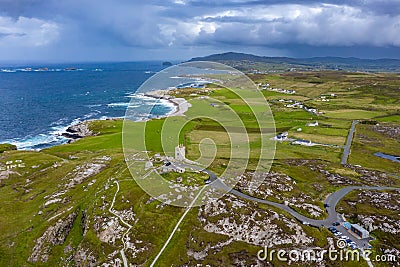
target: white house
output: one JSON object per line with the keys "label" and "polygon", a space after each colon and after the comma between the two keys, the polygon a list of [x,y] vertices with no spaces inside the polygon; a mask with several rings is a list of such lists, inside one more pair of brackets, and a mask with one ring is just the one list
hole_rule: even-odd
{"label": "white house", "polygon": [[288,132],[284,132],[280,134],[279,134],[273,138],[273,140],[282,141],[287,140],[288,138]]}
{"label": "white house", "polygon": [[318,121],[317,121],[313,123],[308,123],[307,126],[315,127],[319,125]]}
{"label": "white house", "polygon": [[293,142],[291,143],[297,145],[312,146],[315,144],[313,143],[309,140],[305,140],[300,139],[296,140]]}

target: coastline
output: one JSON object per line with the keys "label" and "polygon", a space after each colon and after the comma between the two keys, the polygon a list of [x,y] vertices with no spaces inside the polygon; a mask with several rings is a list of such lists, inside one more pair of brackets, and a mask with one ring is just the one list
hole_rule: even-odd
{"label": "coastline", "polygon": [[[185,116],[184,114],[192,105],[184,98],[176,98],[172,96],[164,93],[169,91],[171,91],[167,89],[165,90],[156,90],[147,92],[143,94],[144,96],[168,101],[175,107],[175,110],[164,115],[159,116],[154,118],[150,118],[142,120],[137,121],[149,121],[153,119],[157,119],[176,116]],[[94,136],[98,134],[93,132],[88,128],[88,124],[92,121],[98,121],[102,119],[93,119],[89,120],[86,120],[74,125],[71,125],[60,135],[68,139],[67,143],[71,143],[79,139],[89,136]],[[124,118],[107,118],[104,120],[113,120],[122,119]]]}
{"label": "coastline", "polygon": [[151,91],[143,94],[145,95],[143,96],[150,97],[157,99],[161,99],[166,100],[173,104],[175,107],[175,111],[169,113],[165,115],[158,117],[159,118],[169,117],[176,116],[184,116],[184,113],[188,110],[191,105],[186,99],[182,98],[176,98],[170,95],[164,93],[169,91],[171,90],[154,90],[156,91]]}
{"label": "coastline", "polygon": [[[15,144],[18,148],[18,150],[24,151],[27,150],[39,151],[48,148],[60,145],[68,144],[76,141],[87,136],[94,136],[98,134],[91,131],[88,127],[88,123],[93,121],[112,120],[121,120],[125,117],[105,117],[107,118],[88,119],[73,123],[64,127],[61,131],[54,131],[45,139],[44,143],[40,143],[33,145],[38,147],[19,146]],[[155,117],[139,120],[136,121],[148,121],[154,119],[159,119],[168,117],[179,116],[184,116],[184,113],[188,110],[191,105],[186,99],[182,98],[176,98],[168,94],[169,88],[164,90],[157,90],[144,93],[142,94],[146,97],[150,97],[159,100],[164,100],[169,102],[175,108],[166,114]],[[8,143],[12,144],[12,142],[8,141],[4,143]],[[46,136],[42,134],[38,136]]]}

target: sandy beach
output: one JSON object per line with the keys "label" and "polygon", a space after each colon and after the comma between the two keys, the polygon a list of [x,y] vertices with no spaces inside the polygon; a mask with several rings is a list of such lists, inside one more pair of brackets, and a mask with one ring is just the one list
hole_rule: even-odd
{"label": "sandy beach", "polygon": [[154,91],[151,91],[144,94],[145,96],[159,99],[163,99],[168,101],[172,103],[175,107],[175,111],[161,117],[183,116],[184,116],[184,113],[188,110],[191,105],[186,99],[182,98],[176,98],[167,94],[168,90],[158,90]]}
{"label": "sandy beach", "polygon": [[[176,98],[165,93],[169,90],[154,90],[156,91],[151,91],[144,94],[145,96],[160,99],[166,100],[173,104],[175,108],[175,110],[165,115],[156,118],[161,118],[177,116],[185,116],[184,113],[188,110],[191,105],[186,99],[182,98]],[[86,120],[70,126],[62,133],[60,135],[65,137],[69,139],[68,144],[78,139],[82,138],[86,136],[92,136],[97,134],[90,131],[87,127],[87,122],[95,121],[99,119],[95,119],[91,120]],[[140,121],[148,121],[152,119],[149,118]],[[105,120],[113,120],[116,118],[108,118]]]}

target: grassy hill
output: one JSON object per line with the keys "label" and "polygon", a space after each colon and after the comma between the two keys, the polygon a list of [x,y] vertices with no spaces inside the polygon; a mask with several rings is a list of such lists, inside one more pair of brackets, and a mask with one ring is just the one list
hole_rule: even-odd
{"label": "grassy hill", "polygon": [[232,65],[242,70],[249,71],[257,69],[262,71],[269,70],[278,70],[282,71],[294,68],[302,70],[313,70],[317,69],[334,70],[365,71],[372,71],[376,72],[380,71],[391,72],[398,72],[400,69],[400,60],[396,59],[363,59],[351,57],[352,58],[332,57],[295,58],[283,57],[275,57],[259,56],[250,54],[231,52],[226,53],[209,55],[210,56],[192,58],[190,61],[211,61],[222,62],[229,65]]}

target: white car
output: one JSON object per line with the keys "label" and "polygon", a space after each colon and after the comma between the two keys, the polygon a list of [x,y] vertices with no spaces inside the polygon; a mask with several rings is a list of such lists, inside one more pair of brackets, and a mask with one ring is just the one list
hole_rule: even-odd
{"label": "white car", "polygon": [[342,235],[341,238],[342,239],[346,240],[350,238],[349,237],[345,235]]}
{"label": "white car", "polygon": [[342,235],[342,233],[338,231],[338,233],[337,231],[334,235],[338,237]]}

